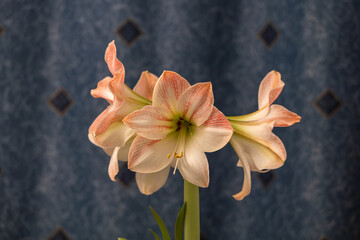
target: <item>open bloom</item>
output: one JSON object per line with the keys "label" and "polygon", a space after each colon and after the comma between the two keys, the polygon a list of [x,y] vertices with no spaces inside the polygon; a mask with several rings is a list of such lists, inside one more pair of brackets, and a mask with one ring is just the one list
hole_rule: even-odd
{"label": "open bloom", "polygon": [[105,52],[105,60],[113,77],[107,77],[99,82],[97,88],[91,91],[91,95],[96,98],[103,98],[107,100],[109,105],[95,120],[90,127],[88,136],[90,141],[94,144],[104,149],[105,152],[112,156],[110,162],[108,170],[110,178],[115,182],[115,177],[118,172],[118,160],[127,161],[127,154],[135,133],[132,129],[123,124],[122,119],[128,114],[143,107],[144,106],[151,103],[153,89],[158,78],[154,75],[146,71],[142,73],[141,77],[133,90],[129,89],[124,83],[125,70],[123,65],[116,57],[116,48],[114,42],[111,42]]}
{"label": "open bloom", "polygon": [[280,73],[275,71],[272,71],[265,76],[260,85],[258,96],[258,106],[259,110],[250,114],[236,117],[228,117],[233,128],[234,132],[230,142],[239,157],[238,166],[243,167],[244,171],[244,181],[242,191],[232,197],[240,201],[249,194],[251,189],[251,180],[250,171],[255,171],[260,172],[281,167],[286,159],[286,151],[282,142],[272,131],[273,127],[288,127],[300,121],[301,117],[280,105],[272,104],[280,94],[284,86]]}
{"label": "open bloom", "polygon": [[158,189],[165,183],[169,173],[170,167],[174,167],[174,173],[178,168],[184,179],[193,184],[202,187],[207,187],[209,183],[209,170],[207,158],[204,152],[211,152],[216,151],[223,147],[229,140],[232,134],[232,128],[229,122],[223,114],[216,108],[213,105],[214,100],[211,83],[209,82],[196,84],[192,86],[176,72],[164,71],[155,86],[153,94],[153,100],[152,104],[130,114],[123,119],[124,123],[135,131],[137,135],[130,148],[128,168],[136,172],[148,175],[142,175],[152,181],[143,181],[143,187],[149,194]]}

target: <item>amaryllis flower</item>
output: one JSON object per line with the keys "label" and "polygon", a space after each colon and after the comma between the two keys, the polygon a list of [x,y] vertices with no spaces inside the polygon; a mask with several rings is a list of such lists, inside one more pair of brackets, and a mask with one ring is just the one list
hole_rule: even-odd
{"label": "amaryllis flower", "polygon": [[127,154],[132,141],[135,136],[135,132],[127,126],[123,124],[122,119],[128,114],[136,110],[140,109],[144,106],[151,103],[153,89],[158,78],[154,75],[146,71],[142,73],[141,77],[133,90],[129,89],[124,83],[125,70],[123,65],[116,57],[116,48],[114,42],[111,42],[106,50],[105,56],[105,60],[113,77],[107,77],[99,82],[97,88],[91,91],[91,95],[96,98],[103,98],[107,100],[109,105],[95,120],[90,127],[88,137],[92,143],[104,149],[107,154],[112,155],[108,170],[110,178],[115,182],[115,177],[118,172],[118,160],[127,161]]}
{"label": "amaryllis flower", "polygon": [[273,127],[288,127],[300,121],[301,117],[280,105],[272,104],[280,94],[284,86],[280,73],[275,71],[272,71],[265,76],[260,85],[258,96],[258,106],[259,110],[253,113],[247,115],[234,117],[228,117],[233,128],[234,132],[230,142],[239,157],[238,166],[243,167],[244,171],[244,181],[242,191],[233,196],[236,200],[241,200],[249,194],[251,189],[251,180],[250,171],[261,172],[281,167],[286,159],[286,151],[282,142],[272,131]]}
{"label": "amaryllis flower", "polygon": [[229,122],[223,114],[216,108],[213,105],[214,100],[211,83],[209,82],[196,84],[192,86],[176,72],[164,71],[154,88],[152,105],[147,106],[126,116],[123,120],[125,124],[134,130],[137,134],[130,148],[128,165],[129,169],[138,173],[143,173],[145,178],[150,181],[143,181],[143,188],[149,194],[158,189],[165,183],[169,173],[170,167],[174,167],[174,173],[178,168],[184,179],[193,184],[202,187],[207,187],[209,183],[209,170],[207,158],[204,152],[212,152],[221,149],[229,140],[232,134],[232,128]]}

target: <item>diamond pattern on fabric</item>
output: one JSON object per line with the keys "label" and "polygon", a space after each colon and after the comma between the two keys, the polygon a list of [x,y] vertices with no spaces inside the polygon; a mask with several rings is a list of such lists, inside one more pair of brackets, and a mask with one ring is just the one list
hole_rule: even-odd
{"label": "diamond pattern on fabric", "polygon": [[265,45],[266,47],[270,48],[274,45],[278,38],[280,34],[280,33],[274,25],[273,23],[269,22],[267,22],[258,34],[258,36],[262,41]]}
{"label": "diamond pattern on fabric", "polygon": [[327,118],[329,118],[333,116],[340,108],[342,106],[342,102],[338,98],[330,89],[326,89],[323,93],[321,93],[319,97],[315,100],[314,104],[315,106],[319,111],[322,114]]}
{"label": "diamond pattern on fabric", "polygon": [[140,28],[134,21],[130,19],[126,19],[123,23],[119,25],[115,32],[128,46],[131,46],[142,34],[142,32]]}
{"label": "diamond pattern on fabric", "polygon": [[48,100],[48,103],[51,108],[60,116],[64,116],[72,105],[73,104],[73,100],[72,99],[65,89],[61,88],[60,88],[57,90],[52,94]]}

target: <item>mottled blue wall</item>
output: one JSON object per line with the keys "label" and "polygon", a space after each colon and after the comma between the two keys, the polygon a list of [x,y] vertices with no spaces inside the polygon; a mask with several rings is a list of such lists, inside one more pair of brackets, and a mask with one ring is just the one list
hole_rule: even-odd
{"label": "mottled blue wall", "polygon": [[131,174],[123,168],[120,175],[123,183],[111,182],[107,175],[108,156],[87,140],[87,130],[92,121],[107,105],[105,101],[91,98],[89,91],[109,73],[103,57],[106,46],[111,40],[116,39],[120,60],[125,64],[127,85],[133,86],[144,69],[159,75],[165,69],[178,72],[192,83],[211,80],[214,88],[215,105],[227,115],[246,114],[256,110],[258,84],[271,69],[279,70],[286,85],[277,102],[302,116],[302,122],[289,128],[276,129],[275,133],[283,140],[288,152],[288,159],[283,167],[266,175],[252,174],[253,185],[251,195],[240,203],[230,197],[241,189],[243,176],[242,169],[236,167],[237,158],[230,146],[207,156],[211,165],[209,189],[201,189],[201,229],[205,240],[226,239],[232,240],[305,239],[360,239],[360,195],[358,190],[360,162],[360,0],[324,1],[244,0],[240,1],[148,0],[144,1],[98,0],[65,0],[41,1],[0,0],[0,240],[71,239],[115,239],[119,236],[135,239],[153,239],[148,227],[158,230],[147,206],[151,204],[166,221],[173,224],[178,210],[182,203],[182,180],[179,174],[170,177],[165,187],[149,198],[140,194]]}

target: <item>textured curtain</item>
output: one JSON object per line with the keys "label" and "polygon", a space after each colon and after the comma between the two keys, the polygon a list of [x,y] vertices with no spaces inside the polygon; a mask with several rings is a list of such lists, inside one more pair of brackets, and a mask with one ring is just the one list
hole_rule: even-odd
{"label": "textured curtain", "polygon": [[165,70],[176,71],[191,83],[212,81],[216,106],[226,115],[246,114],[256,110],[258,86],[263,77],[271,70],[279,70],[286,85],[277,102],[302,116],[302,121],[290,128],[276,128],[275,133],[284,141],[288,156],[283,168],[264,173],[252,173],[252,193],[242,201],[235,201],[231,196],[242,189],[243,169],[236,167],[237,156],[230,146],[208,155],[210,167],[210,188],[200,190],[202,239],[256,240],[275,239],[310,239],[319,240],[360,239],[360,195],[358,190],[360,161],[360,0],[322,1],[247,0],[211,1],[183,0],[179,1],[157,0],[132,1],[116,0],[31,0],[0,0],[0,226],[0,240],[26,240],[45,239],[49,240],[114,239],[121,236],[130,239],[154,239],[148,229],[158,230],[149,210],[149,204],[161,215],[172,233],[176,215],[182,203],[183,188],[181,174],[170,175],[165,187],[151,196],[139,194],[133,174],[122,164],[116,182],[112,182],[107,175],[109,157],[99,148],[91,144],[87,137],[88,126],[106,106],[106,101],[92,98],[89,90],[96,88],[97,82],[110,74],[103,58],[107,44],[114,39],[118,49],[118,57],[124,64],[126,71],[125,82],[133,88],[142,71],[148,70],[158,76]]}

